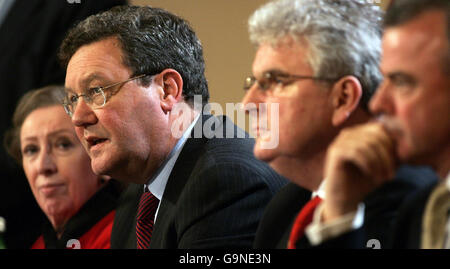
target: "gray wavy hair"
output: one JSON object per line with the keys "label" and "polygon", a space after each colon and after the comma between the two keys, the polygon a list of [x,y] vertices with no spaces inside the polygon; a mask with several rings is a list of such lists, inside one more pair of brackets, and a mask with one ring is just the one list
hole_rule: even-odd
{"label": "gray wavy hair", "polygon": [[314,76],[338,78],[347,75],[355,75],[359,80],[363,89],[361,104],[366,109],[369,101],[379,84],[382,78],[379,68],[379,63],[381,52],[382,19],[383,13],[381,9],[368,1],[348,0],[281,0],[267,3],[253,13],[248,22],[250,40],[256,47],[264,43],[269,43],[275,46],[288,36],[292,37],[297,42],[307,42],[309,49],[307,59],[314,72]]}

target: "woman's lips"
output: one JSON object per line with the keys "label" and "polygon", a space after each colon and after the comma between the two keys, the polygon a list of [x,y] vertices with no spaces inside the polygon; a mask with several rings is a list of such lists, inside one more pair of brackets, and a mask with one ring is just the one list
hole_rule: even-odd
{"label": "woman's lips", "polygon": [[52,183],[50,184],[46,184],[42,186],[39,188],[40,192],[47,196],[51,196],[61,191],[65,186],[65,184],[61,183]]}

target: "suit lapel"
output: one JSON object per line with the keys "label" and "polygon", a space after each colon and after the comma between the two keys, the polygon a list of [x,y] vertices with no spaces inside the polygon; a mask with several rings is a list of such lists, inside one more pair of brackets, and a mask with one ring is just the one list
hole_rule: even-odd
{"label": "suit lapel", "polygon": [[[176,228],[168,226],[172,225],[178,199],[187,182],[193,171],[195,171],[195,165],[199,157],[202,156],[203,145],[209,140],[203,136],[203,131],[201,138],[195,138],[194,134],[198,135],[198,128],[202,128],[203,123],[212,116],[210,115],[203,115],[203,117],[197,122],[192,130],[191,135],[186,142],[182,150],[168,179],[161,203],[158,213],[158,218],[155,224],[151,242],[150,244],[150,248],[172,248],[177,246],[172,246],[162,245],[163,242],[176,242],[176,238],[165,238],[169,235],[164,232]],[[169,233],[173,235],[177,233]]]}
{"label": "suit lapel", "polygon": [[[125,191],[122,193],[116,209],[116,214],[112,230],[111,243],[111,248],[120,249],[126,248],[127,249],[135,249],[137,244],[136,239],[136,219],[137,211],[140,199],[143,192],[143,186],[141,185],[130,183]],[[123,232],[128,231],[130,232]]]}

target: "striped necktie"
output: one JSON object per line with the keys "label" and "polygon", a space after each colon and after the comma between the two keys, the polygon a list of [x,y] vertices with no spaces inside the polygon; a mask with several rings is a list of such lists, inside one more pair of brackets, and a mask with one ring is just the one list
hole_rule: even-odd
{"label": "striped necktie", "polygon": [[159,200],[150,192],[147,189],[142,195],[140,200],[138,212],[137,217],[136,231],[137,241],[137,249],[148,249],[150,244],[153,229],[154,221],[155,214],[159,203]]}

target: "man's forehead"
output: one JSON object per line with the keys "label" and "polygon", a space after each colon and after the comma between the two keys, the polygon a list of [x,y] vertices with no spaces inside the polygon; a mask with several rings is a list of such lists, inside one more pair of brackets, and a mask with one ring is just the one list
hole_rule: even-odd
{"label": "man's forehead", "polygon": [[393,27],[387,28],[383,36],[383,56],[381,62],[381,68],[383,69],[403,66],[406,69],[412,69],[417,70],[423,68],[427,69],[428,67],[432,68],[441,63],[442,56],[448,51],[448,43],[443,21],[434,21],[438,24],[429,25],[429,23],[436,19],[421,16],[408,23]]}
{"label": "man's forehead", "polygon": [[383,38],[383,52],[391,52],[395,54],[404,55],[419,55],[425,53],[433,52],[443,48],[443,40],[441,36],[431,35],[429,33],[421,31],[408,31],[405,29],[394,29],[390,30],[387,30]]}
{"label": "man's forehead", "polygon": [[[86,73],[80,76],[80,78],[79,83],[81,87],[87,87],[91,82],[96,81],[105,82],[103,81],[108,81],[107,76],[99,72],[95,72],[91,73]],[[65,91],[68,92],[75,92],[75,91],[72,87],[71,89],[71,85],[66,84],[65,87]]]}
{"label": "man's forehead", "polygon": [[[448,46],[448,39],[446,31],[447,26],[445,17],[443,12],[437,11],[427,11],[406,23],[396,26],[387,28],[383,36],[383,52],[392,52],[395,54],[399,53],[401,55],[415,55],[416,58],[419,54],[436,53]],[[396,55],[388,55],[392,57]]]}
{"label": "man's forehead", "polygon": [[266,72],[276,70],[291,73],[297,73],[302,74],[312,71],[307,61],[307,48],[303,45],[297,42],[291,41],[284,41],[286,42],[281,42],[275,45],[270,43],[264,43],[259,46],[257,50],[253,64],[253,75],[259,76]]}
{"label": "man's forehead", "polygon": [[65,83],[66,89],[74,91],[74,88],[81,87],[85,87],[93,81],[97,80],[100,82],[113,82],[116,80],[123,78],[127,78],[131,73],[130,69],[123,64],[123,57],[121,49],[117,45],[117,40],[114,38],[110,38],[82,46],[76,51],[68,63]]}

